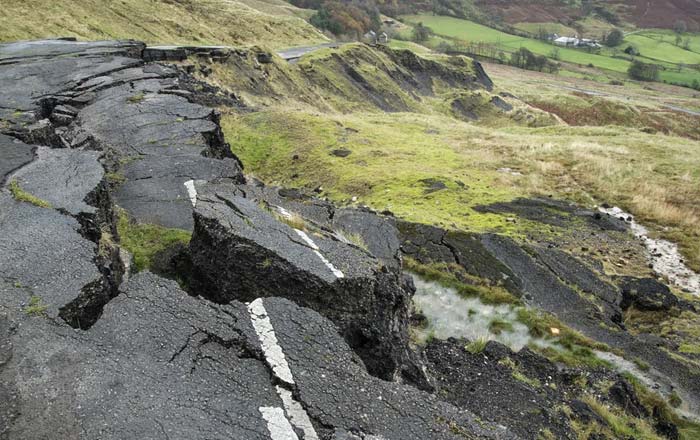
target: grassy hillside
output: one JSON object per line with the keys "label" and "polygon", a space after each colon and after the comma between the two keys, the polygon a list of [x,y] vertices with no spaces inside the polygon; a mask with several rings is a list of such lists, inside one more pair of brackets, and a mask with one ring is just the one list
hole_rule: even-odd
{"label": "grassy hillside", "polygon": [[[625,75],[631,62],[623,58],[622,50],[630,43],[640,49],[642,61],[660,64],[667,69],[660,72],[660,80],[675,83],[690,84],[695,79],[700,80],[700,72],[677,65],[678,63],[691,64],[700,64],[700,51],[694,52],[700,36],[688,34],[687,38],[691,38],[691,50],[686,50],[672,44],[673,40],[671,36],[663,31],[628,35],[625,42],[617,49],[604,48],[598,55],[582,50],[561,47],[557,47],[558,59],[563,62],[584,66],[592,65],[597,68],[617,74]],[[402,17],[409,23],[421,22],[433,30],[438,36],[468,42],[483,42],[495,44],[506,53],[515,51],[522,47],[540,55],[551,56],[555,46],[539,40],[514,35],[466,20],[451,17],[422,14]],[[404,31],[407,36],[411,31]]]}
{"label": "grassy hillside", "polygon": [[280,0],[179,0],[175,1],[159,0],[57,0],[49,2],[40,0],[3,0],[0,18],[0,41],[7,41],[62,36],[72,36],[84,39],[108,39],[131,38],[153,43],[174,44],[189,44],[236,45],[258,43],[277,48],[316,43],[326,40],[324,36],[301,18],[309,13]]}
{"label": "grassy hillside", "polygon": [[[311,190],[322,186],[325,195],[341,203],[356,199],[379,210],[389,209],[404,219],[476,231],[495,231],[521,236],[529,234],[531,226],[527,221],[512,222],[505,216],[477,212],[473,207],[523,196],[550,195],[591,205],[605,201],[626,208],[666,237],[678,242],[692,267],[700,268],[700,212],[694,201],[700,190],[700,145],[699,118],[668,110],[665,105],[693,107],[692,90],[665,87],[669,90],[647,90],[641,87],[617,87],[619,97],[611,96],[588,97],[570,89],[589,86],[559,77],[505,67],[511,71],[496,75],[496,90],[446,88],[439,85],[426,92],[392,83],[406,77],[394,56],[373,54],[366,46],[358,45],[313,54],[294,66],[273,63],[264,67],[268,83],[256,81],[256,94],[235,78],[245,77],[236,63],[215,68],[215,76],[223,87],[230,86],[260,111],[245,114],[227,113],[223,119],[224,129],[234,152],[246,163],[247,170],[268,182]],[[528,101],[570,120],[571,126],[562,125],[525,106]],[[509,111],[499,111],[492,103],[497,95],[515,107]],[[430,182],[443,181],[445,188],[435,192],[427,191]],[[448,62],[448,58],[425,55],[439,64]],[[336,157],[334,150],[350,150],[348,157]],[[525,101],[500,95],[509,90]],[[387,102],[393,107],[389,114],[380,110]],[[367,101],[366,89],[371,90],[375,100]],[[633,270],[647,270],[644,261]]]}

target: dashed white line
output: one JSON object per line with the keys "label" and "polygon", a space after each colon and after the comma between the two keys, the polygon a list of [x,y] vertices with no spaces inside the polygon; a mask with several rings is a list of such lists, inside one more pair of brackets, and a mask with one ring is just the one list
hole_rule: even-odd
{"label": "dashed white line", "polygon": [[280,347],[270,320],[264,307],[262,298],[259,298],[249,304],[248,308],[253,326],[259,338],[265,357],[273,372],[280,380],[289,385],[294,385],[294,380],[290,369],[281,347]]}
{"label": "dashed white line", "polygon": [[259,410],[265,420],[266,420],[268,429],[272,440],[299,440],[291,425],[285,416],[284,410],[282,408],[272,407],[260,407]]}
{"label": "dashed white line", "polygon": [[186,187],[188,194],[189,197],[193,207],[197,206],[196,205],[197,199],[197,189],[196,191],[194,180],[190,180],[184,183],[185,188]]}
{"label": "dashed white line", "polygon": [[[319,258],[331,271],[336,278],[344,278],[344,273],[335,267],[320,251],[320,249],[315,243],[304,231],[294,228],[296,232],[311,248],[314,252]],[[291,219],[293,216],[290,212],[283,207],[277,205],[276,208],[280,214],[287,219]]]}
{"label": "dashed white line", "polygon": [[297,233],[312,249],[321,260],[331,271],[336,278],[344,278],[343,272],[339,270],[329,261],[321,254],[320,249],[307,234],[303,231],[296,229],[295,230]]}
{"label": "dashed white line", "polygon": [[[276,391],[283,403],[284,409],[275,407],[260,407],[259,410],[267,424],[272,440],[299,440],[292,426],[293,425],[303,433],[303,440],[320,440],[308,415],[300,403],[295,400],[290,390],[278,385]],[[294,386],[294,380],[282,349],[279,343],[261,297],[248,304],[251,321],[260,341],[266,361],[272,369],[275,376],[284,383],[290,386]]]}
{"label": "dashed white line", "polygon": [[282,400],[287,414],[292,424],[303,432],[303,436],[304,440],[320,440],[314,428],[308,415],[300,403],[294,400],[292,393],[288,390],[279,386],[276,387],[278,394]]}

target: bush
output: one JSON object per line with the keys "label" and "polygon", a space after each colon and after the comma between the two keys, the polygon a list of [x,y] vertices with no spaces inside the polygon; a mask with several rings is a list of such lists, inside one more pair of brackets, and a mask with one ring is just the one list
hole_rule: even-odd
{"label": "bush", "polygon": [[659,66],[655,64],[649,64],[638,61],[633,61],[628,70],[628,75],[633,79],[643,81],[657,81],[659,78]]}
{"label": "bush", "polygon": [[511,54],[510,64],[516,67],[529,70],[546,71],[553,73],[557,72],[559,68],[559,65],[548,60],[547,56],[540,55],[536,55],[526,48],[520,48],[519,50]]}
{"label": "bush", "polygon": [[623,32],[618,29],[613,29],[604,39],[604,45],[611,47],[615,47],[621,44],[624,40],[624,36]]}
{"label": "bush", "polygon": [[427,41],[430,37],[432,33],[431,29],[425,26],[420,22],[414,27],[413,32],[413,41],[420,43]]}
{"label": "bush", "polygon": [[627,54],[633,56],[639,56],[640,54],[639,50],[635,47],[631,45],[630,45],[623,51]]}
{"label": "bush", "polygon": [[679,34],[681,34],[687,32],[687,26],[686,22],[682,20],[679,20],[674,23],[674,31]]}

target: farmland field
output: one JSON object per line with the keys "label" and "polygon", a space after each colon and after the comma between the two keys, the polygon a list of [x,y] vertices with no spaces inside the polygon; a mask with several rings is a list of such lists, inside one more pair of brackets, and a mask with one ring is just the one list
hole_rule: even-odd
{"label": "farmland field", "polygon": [[[563,62],[579,65],[589,65],[609,71],[626,74],[631,62],[623,58],[622,50],[628,43],[633,45],[639,49],[645,62],[653,62],[663,65],[665,69],[660,72],[660,79],[665,82],[690,84],[694,79],[700,80],[700,71],[684,68],[678,69],[678,63],[689,64],[700,64],[700,51],[695,53],[696,48],[700,48],[700,35],[687,35],[691,40],[690,50],[686,50],[673,44],[675,38],[672,34],[661,31],[650,31],[626,36],[625,42],[617,49],[604,48],[599,55],[581,50],[562,47],[558,48],[558,59]],[[513,52],[523,47],[539,55],[551,56],[555,46],[543,41],[511,34],[466,20],[450,17],[425,14],[421,15],[410,15],[402,17],[407,23],[416,24],[420,22],[432,29],[435,34],[448,38],[470,42],[484,42],[494,44],[505,52]]]}

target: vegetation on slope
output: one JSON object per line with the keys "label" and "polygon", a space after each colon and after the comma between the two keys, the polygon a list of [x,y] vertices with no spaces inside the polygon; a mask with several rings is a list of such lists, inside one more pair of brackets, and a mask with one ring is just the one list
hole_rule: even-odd
{"label": "vegetation on slope", "polygon": [[[700,213],[693,201],[698,193],[700,162],[696,153],[700,147],[699,142],[669,135],[651,134],[635,129],[616,126],[600,127],[518,127],[504,117],[488,128],[456,120],[446,114],[357,112],[348,114],[321,114],[309,108],[303,110],[280,107],[262,112],[224,116],[224,128],[232,147],[251,171],[268,182],[311,189],[320,186],[333,200],[349,202],[353,197],[379,210],[387,209],[408,220],[476,231],[491,231],[525,235],[531,226],[522,220],[516,223],[501,215],[475,212],[473,207],[523,196],[553,195],[590,205],[604,201],[622,206],[643,221],[665,226],[662,235],[678,242],[692,267],[700,268]],[[442,181],[446,188],[433,192],[428,191],[425,182],[430,179]],[[348,158],[335,157],[332,152],[339,149],[352,151]]]}
{"label": "vegetation on slope", "polygon": [[0,41],[8,41],[63,36],[94,40],[105,39],[136,39],[151,43],[170,44],[233,45],[250,44],[261,41],[270,46],[279,48],[318,43],[327,40],[322,34],[302,18],[308,16],[310,12],[296,8],[281,0],[119,0],[106,2],[99,0],[83,0],[79,1],[59,0],[49,2],[38,0],[4,0],[2,6],[3,12],[0,16]]}
{"label": "vegetation on slope", "polygon": [[158,253],[162,252],[175,245],[187,245],[191,238],[191,233],[187,231],[178,229],[171,229],[156,225],[150,224],[140,224],[131,220],[125,211],[120,211],[117,227],[121,245],[133,255],[134,259],[135,270],[138,271],[146,270],[151,268]]}

